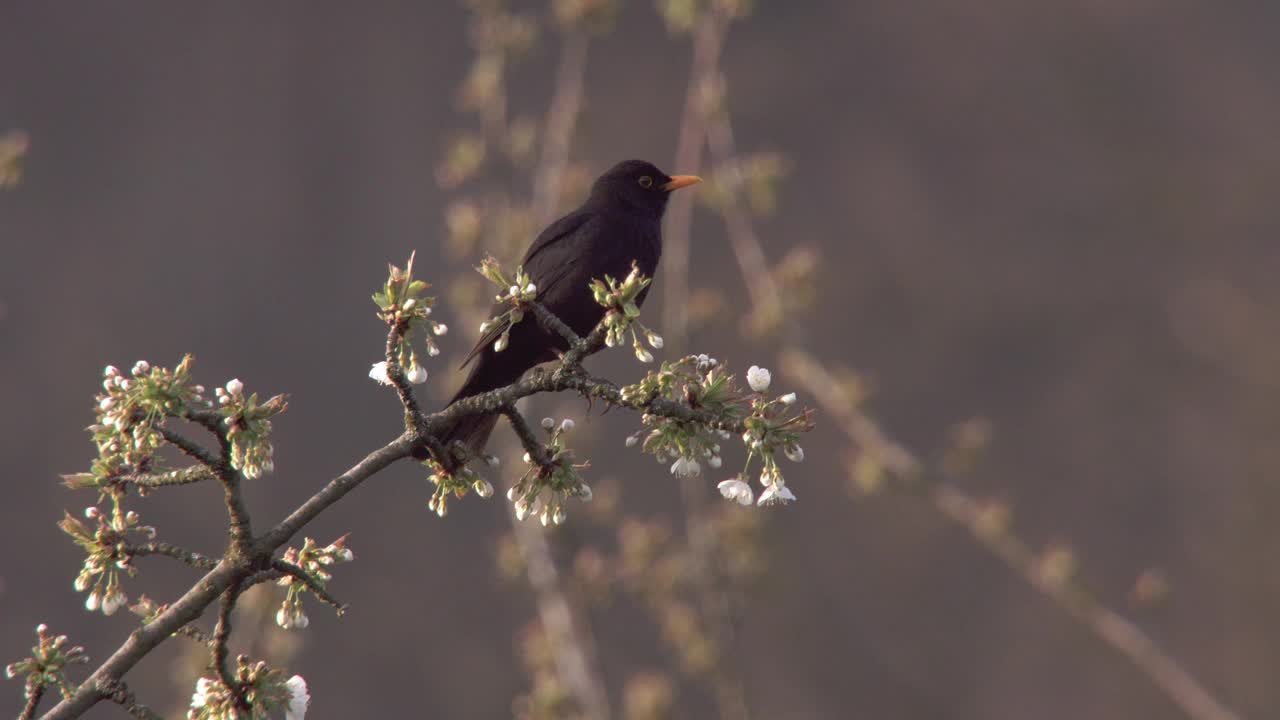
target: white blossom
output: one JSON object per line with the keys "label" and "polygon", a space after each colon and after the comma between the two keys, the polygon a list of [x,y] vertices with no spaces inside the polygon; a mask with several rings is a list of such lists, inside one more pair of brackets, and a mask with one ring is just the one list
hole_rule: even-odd
{"label": "white blossom", "polygon": [[650,331],[646,338],[650,345],[655,349],[662,349],[664,345],[664,341],[662,337],[656,333]]}
{"label": "white blossom", "polygon": [[406,379],[413,384],[422,384],[428,379],[428,371],[420,365],[415,363],[409,369],[406,375]]}
{"label": "white blossom", "polygon": [[754,500],[754,494],[749,484],[736,477],[731,479],[720,482],[717,486],[723,497],[729,500],[737,502],[742,505],[747,506],[751,505]]}
{"label": "white blossom", "polygon": [[544,417],[541,421],[542,428],[548,431],[552,430],[555,426],[555,422],[553,418],[549,417]]}
{"label": "white blossom", "polygon": [[783,404],[790,405],[797,401],[797,397],[796,393],[792,392],[784,395],[779,398],[779,399]]}
{"label": "white blossom", "polygon": [[804,452],[802,447],[798,445],[788,445],[784,450],[786,457],[793,462],[802,462],[804,458]]}
{"label": "white blossom", "polygon": [[506,349],[509,342],[509,334],[503,333],[495,342],[493,346],[494,352],[501,352]]}
{"label": "white blossom", "polygon": [[140,376],[149,372],[150,366],[148,362],[144,360],[138,360],[132,368],[132,374],[135,376]]}
{"label": "white blossom", "polygon": [[478,495],[483,498],[488,498],[492,496],[494,489],[491,483],[483,479],[479,479],[473,483],[473,488]]}
{"label": "white blossom", "polygon": [[309,707],[310,697],[305,679],[299,675],[294,675],[286,681],[285,686],[289,693],[289,700],[285,716],[285,720],[303,720]]}
{"label": "white blossom", "polygon": [[682,456],[673,463],[670,470],[672,474],[682,478],[695,477],[700,475],[701,466],[696,460]]}
{"label": "white blossom", "polygon": [[635,355],[640,362],[647,363],[651,363],[653,360],[653,355],[641,346],[637,345],[635,347]]}
{"label": "white blossom", "polygon": [[238,396],[242,394],[244,386],[242,382],[238,379],[232,379],[225,386],[228,393],[233,396]]}
{"label": "white blossom", "polygon": [[87,597],[85,601],[85,608],[91,612],[97,611],[101,605],[102,601],[102,596],[96,588]]}
{"label": "white blossom", "polygon": [[106,615],[112,615],[127,602],[127,596],[117,588],[102,599],[101,610]]}
{"label": "white blossom", "polygon": [[196,690],[192,697],[191,704],[191,708],[202,708],[206,706],[210,698],[213,682],[207,678],[202,677],[197,680]]}
{"label": "white blossom", "polygon": [[560,431],[565,432],[572,431],[576,425],[575,421],[569,418],[565,418],[560,425]]}
{"label": "white blossom", "polygon": [[708,464],[711,468],[716,469],[720,468],[722,464],[722,458],[718,455],[712,455],[708,460]]}
{"label": "white blossom", "polygon": [[635,434],[626,437],[625,444],[627,448],[634,447],[639,441],[639,436]]}
{"label": "white blossom", "polygon": [[369,377],[380,384],[385,385],[390,385],[391,381],[388,374],[386,361],[383,361],[373,364],[369,372]]}
{"label": "white blossom", "polygon": [[537,286],[533,283],[528,283],[523,291],[527,294],[534,294],[537,290]]}
{"label": "white blossom", "polygon": [[436,323],[433,329],[436,335],[441,336],[445,335],[448,331],[448,326],[444,323]]}
{"label": "white blossom", "polygon": [[749,386],[756,392],[762,393],[768,390],[771,380],[771,374],[768,369],[753,365],[748,370],[746,375]]}
{"label": "white blossom", "polygon": [[764,506],[776,504],[783,504],[796,500],[795,496],[785,484],[779,482],[767,486],[757,502],[758,506]]}

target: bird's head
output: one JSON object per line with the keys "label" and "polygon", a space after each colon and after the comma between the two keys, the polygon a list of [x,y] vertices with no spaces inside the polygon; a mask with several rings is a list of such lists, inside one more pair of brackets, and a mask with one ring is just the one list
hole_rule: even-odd
{"label": "bird's head", "polygon": [[621,204],[631,209],[660,218],[665,210],[670,192],[702,181],[697,176],[687,175],[668,176],[651,163],[637,160],[628,160],[617,164],[597,179],[593,185],[590,196],[592,203]]}

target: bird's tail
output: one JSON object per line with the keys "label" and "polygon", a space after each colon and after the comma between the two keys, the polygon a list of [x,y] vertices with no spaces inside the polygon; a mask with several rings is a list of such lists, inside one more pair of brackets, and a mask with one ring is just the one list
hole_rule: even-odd
{"label": "bird's tail", "polygon": [[[456,418],[438,430],[437,437],[450,452],[444,464],[449,468],[457,465],[458,459],[453,450],[458,442],[466,449],[465,458],[473,458],[482,455],[498,419],[498,415],[469,415]],[[524,369],[517,366],[504,367],[504,362],[474,362],[466,381],[450,401],[449,406],[468,397],[511,384],[523,375]],[[426,459],[430,454],[425,448],[414,453],[418,459]]]}

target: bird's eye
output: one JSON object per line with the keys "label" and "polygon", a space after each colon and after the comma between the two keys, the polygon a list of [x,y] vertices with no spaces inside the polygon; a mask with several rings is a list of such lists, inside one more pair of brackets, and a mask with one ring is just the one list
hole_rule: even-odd
{"label": "bird's eye", "polygon": [[640,186],[646,189],[650,188],[653,183],[652,177],[645,175],[647,176],[641,176],[638,181]]}

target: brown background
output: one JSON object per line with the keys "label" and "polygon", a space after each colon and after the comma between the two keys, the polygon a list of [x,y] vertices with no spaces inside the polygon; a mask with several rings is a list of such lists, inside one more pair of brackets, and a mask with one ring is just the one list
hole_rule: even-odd
{"label": "brown background", "polygon": [[[938,452],[952,423],[977,414],[992,420],[996,443],[969,489],[1013,501],[1016,529],[1036,544],[1069,540],[1081,553],[1085,581],[1116,606],[1143,568],[1162,567],[1174,590],[1166,604],[1136,617],[1162,645],[1246,717],[1280,716],[1280,574],[1276,572],[1280,342],[1276,189],[1280,180],[1280,6],[1273,2],[992,1],[981,3],[762,3],[752,18],[732,31],[724,59],[740,146],[786,151],[795,167],[778,214],[760,229],[774,258],[801,241],[822,247],[825,307],[804,320],[823,358],[863,370],[877,384],[876,409],[892,433],[926,455]],[[385,266],[415,248],[428,278],[441,241],[443,199],[431,176],[445,141],[465,122],[452,110],[453,89],[468,60],[462,9],[451,3],[115,4],[0,2],[0,129],[25,128],[33,142],[23,186],[0,197],[0,656],[19,658],[40,620],[70,634],[99,659],[129,632],[131,619],[90,617],[71,590],[79,555],[52,522],[87,503],[55,482],[91,458],[83,428],[104,363],[171,362],[190,350],[207,385],[238,375],[253,389],[290,392],[292,411],[277,423],[277,473],[248,487],[262,525],[397,430],[394,400],[363,377],[383,338],[368,299]],[[912,497],[849,500],[837,434],[826,425],[807,446],[809,461],[789,475],[801,502],[770,514],[771,573],[751,596],[740,651],[760,718],[1158,718],[1178,711],[1130,667]],[[360,561],[343,569],[333,588],[355,608],[340,621],[317,609],[297,669],[312,681],[315,717],[501,717],[524,682],[511,635],[529,616],[529,599],[494,580],[491,539],[506,528],[502,503],[460,502],[445,522],[428,515],[421,471],[399,465],[321,518],[310,532],[323,540],[349,530]],[[617,31],[591,48],[586,109],[574,154],[595,171],[631,155],[670,164],[687,74],[688,40],[668,37],[648,2],[628,4]],[[671,477],[618,448],[632,421],[613,414],[601,422],[597,472],[623,474],[638,512],[676,517],[678,497]],[[215,487],[193,487],[152,497],[141,510],[166,538],[215,552],[223,523]],[[744,296],[718,224],[704,211],[695,226],[694,281]],[[602,629],[604,673],[610,684],[663,658],[641,626]],[[555,59],[555,44],[543,42],[522,73],[514,101],[540,113]],[[757,361],[731,322],[700,337],[699,346],[742,367]],[[162,652],[129,677],[145,699],[174,701]],[[150,561],[129,588],[165,598],[193,578]],[[446,351],[468,345],[474,332],[455,326]],[[20,687],[0,686],[4,707],[18,707]]]}

